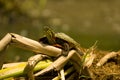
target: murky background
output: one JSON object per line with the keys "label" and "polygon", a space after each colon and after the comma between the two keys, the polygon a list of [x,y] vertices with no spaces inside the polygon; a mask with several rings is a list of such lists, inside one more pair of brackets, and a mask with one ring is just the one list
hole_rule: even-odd
{"label": "murky background", "polygon": [[[54,31],[59,32],[63,32],[67,34],[73,38],[78,42],[80,43],[82,47],[88,48],[93,45],[97,40],[98,42],[98,48],[102,50],[108,50],[110,51],[115,50],[119,50],[120,48],[120,5],[120,1],[118,0],[23,0],[0,0],[0,39],[4,36],[9,32],[11,32],[19,34],[28,37],[32,39],[37,40],[42,36],[44,35],[43,31],[43,27],[46,26],[51,26]],[[16,61],[21,60],[23,60],[26,56],[25,60],[32,55],[33,55],[33,53],[16,48],[12,47],[11,47],[6,51],[6,55],[8,58],[12,57],[12,60]],[[21,56],[23,57],[18,57]]]}

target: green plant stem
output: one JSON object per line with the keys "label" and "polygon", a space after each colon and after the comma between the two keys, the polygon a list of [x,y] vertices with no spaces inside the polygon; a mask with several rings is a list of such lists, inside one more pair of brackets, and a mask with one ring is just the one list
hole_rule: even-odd
{"label": "green plant stem", "polygon": [[[10,67],[3,69],[0,70],[0,80],[3,79],[7,78],[12,77],[23,75],[25,75],[26,72],[24,70],[26,66],[27,62],[23,62],[25,63],[22,63],[12,67]],[[34,71],[42,70],[43,69],[49,66],[52,62],[53,61],[47,60],[43,60],[45,61],[41,61],[35,66]]]}

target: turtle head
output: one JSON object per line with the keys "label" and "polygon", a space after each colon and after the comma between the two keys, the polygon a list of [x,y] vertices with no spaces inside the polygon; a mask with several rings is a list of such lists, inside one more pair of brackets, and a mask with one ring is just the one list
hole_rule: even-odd
{"label": "turtle head", "polygon": [[44,31],[49,43],[51,44],[55,44],[56,43],[55,38],[55,33],[50,27],[46,26],[44,27]]}

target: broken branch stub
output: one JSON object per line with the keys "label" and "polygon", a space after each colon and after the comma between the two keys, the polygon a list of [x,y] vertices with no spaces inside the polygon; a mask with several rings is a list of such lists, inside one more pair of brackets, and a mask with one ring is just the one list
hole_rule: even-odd
{"label": "broken branch stub", "polygon": [[9,43],[10,41],[11,43],[11,35],[9,33],[1,40],[0,41],[0,51],[2,51]]}

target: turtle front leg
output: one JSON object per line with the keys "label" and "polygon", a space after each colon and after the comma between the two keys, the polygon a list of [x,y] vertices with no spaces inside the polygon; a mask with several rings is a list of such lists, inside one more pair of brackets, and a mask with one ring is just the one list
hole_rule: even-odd
{"label": "turtle front leg", "polygon": [[63,47],[62,52],[61,54],[64,56],[67,56],[70,50],[70,45],[67,43],[63,43]]}

